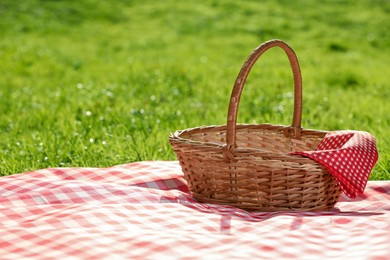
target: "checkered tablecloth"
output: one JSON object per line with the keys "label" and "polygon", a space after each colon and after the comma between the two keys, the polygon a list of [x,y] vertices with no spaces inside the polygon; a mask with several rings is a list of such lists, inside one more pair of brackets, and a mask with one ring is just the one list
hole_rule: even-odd
{"label": "checkered tablecloth", "polygon": [[368,183],[365,193],[353,199],[342,196],[332,212],[270,213],[251,213],[231,207],[196,203],[189,194],[178,162],[156,161],[134,163],[107,168],[54,168],[0,178],[0,259],[186,259],[371,259],[390,259],[390,181],[372,181]]}

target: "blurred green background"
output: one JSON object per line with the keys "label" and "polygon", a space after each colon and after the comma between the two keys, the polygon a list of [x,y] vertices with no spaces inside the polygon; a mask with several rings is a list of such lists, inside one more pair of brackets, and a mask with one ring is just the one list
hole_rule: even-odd
{"label": "blurred green background", "polygon": [[[385,0],[267,1],[232,0],[218,1],[195,1],[153,0],[141,1],[121,0],[104,1],[28,0],[22,1],[0,0],[0,174],[5,175],[48,167],[79,166],[102,167],[142,160],[174,160],[175,156],[168,143],[168,134],[176,130],[203,125],[225,124],[230,91],[240,68],[252,49],[267,40],[278,38],[287,42],[297,53],[303,75],[303,128],[328,130],[351,129],[368,131],[376,137],[380,158],[370,179],[390,179],[390,103],[389,68],[390,46],[390,2]],[[292,111],[292,77],[287,58],[280,49],[272,49],[260,59],[251,72],[241,100],[239,121],[245,123],[261,123],[290,124]]]}

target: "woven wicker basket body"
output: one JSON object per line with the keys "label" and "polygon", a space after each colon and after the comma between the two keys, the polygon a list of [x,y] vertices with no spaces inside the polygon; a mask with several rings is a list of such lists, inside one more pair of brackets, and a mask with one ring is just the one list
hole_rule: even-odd
{"label": "woven wicker basket body", "polygon": [[[255,49],[244,64],[234,85],[230,101],[227,119],[227,125],[200,127],[178,131],[171,134],[169,139],[180,163],[192,195],[201,202],[224,204],[248,210],[265,211],[307,211],[328,210],[332,209],[338,200],[341,190],[333,176],[320,164],[310,159],[290,154],[292,152],[314,150],[326,133],[325,131],[305,130],[301,128],[302,100],[302,91],[301,76],[298,62],[295,54],[289,46],[280,40],[274,40],[264,43]],[[243,87],[250,70],[262,53],[275,45],[284,49],[290,61],[294,77],[294,109],[293,122],[291,126],[285,126],[265,124],[237,125],[236,121],[239,102]]]}

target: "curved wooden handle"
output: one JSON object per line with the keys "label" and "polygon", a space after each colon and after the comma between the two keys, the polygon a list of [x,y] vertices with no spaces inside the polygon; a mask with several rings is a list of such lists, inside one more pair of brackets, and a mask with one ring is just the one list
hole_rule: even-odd
{"label": "curved wooden handle", "polygon": [[288,133],[299,140],[301,132],[302,100],[302,79],[299,64],[296,56],[293,50],[287,44],[280,40],[272,40],[264,43],[257,47],[250,55],[243,65],[235,82],[231,95],[228,112],[227,121],[226,144],[226,149],[228,152],[227,156],[230,158],[232,157],[231,151],[232,153],[236,147],[236,128],[238,108],[242,91],[248,75],[251,69],[259,57],[270,48],[277,46],[283,49],[286,53],[289,59],[293,74],[294,80],[294,110],[292,123],[291,127],[292,133]]}

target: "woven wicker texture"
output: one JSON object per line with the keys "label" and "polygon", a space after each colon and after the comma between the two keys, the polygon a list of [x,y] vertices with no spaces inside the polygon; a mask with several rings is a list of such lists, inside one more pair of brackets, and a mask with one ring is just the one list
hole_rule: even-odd
{"label": "woven wicker texture", "polygon": [[[285,42],[278,40],[272,40],[261,45],[254,50],[243,65],[234,85],[229,104],[226,126],[216,126],[198,127],[174,132],[170,135],[169,140],[175,152],[180,163],[192,195],[201,202],[231,205],[243,209],[261,211],[307,211],[328,210],[332,209],[338,200],[341,192],[340,188],[333,176],[320,164],[310,159],[290,154],[292,152],[314,150],[327,132],[301,129],[302,101],[302,80],[298,60],[293,50]],[[294,112],[291,126],[263,124],[237,125],[237,116],[240,97],[247,77],[252,67],[260,56],[271,47],[280,47],[285,51],[289,59],[294,78]]]}

